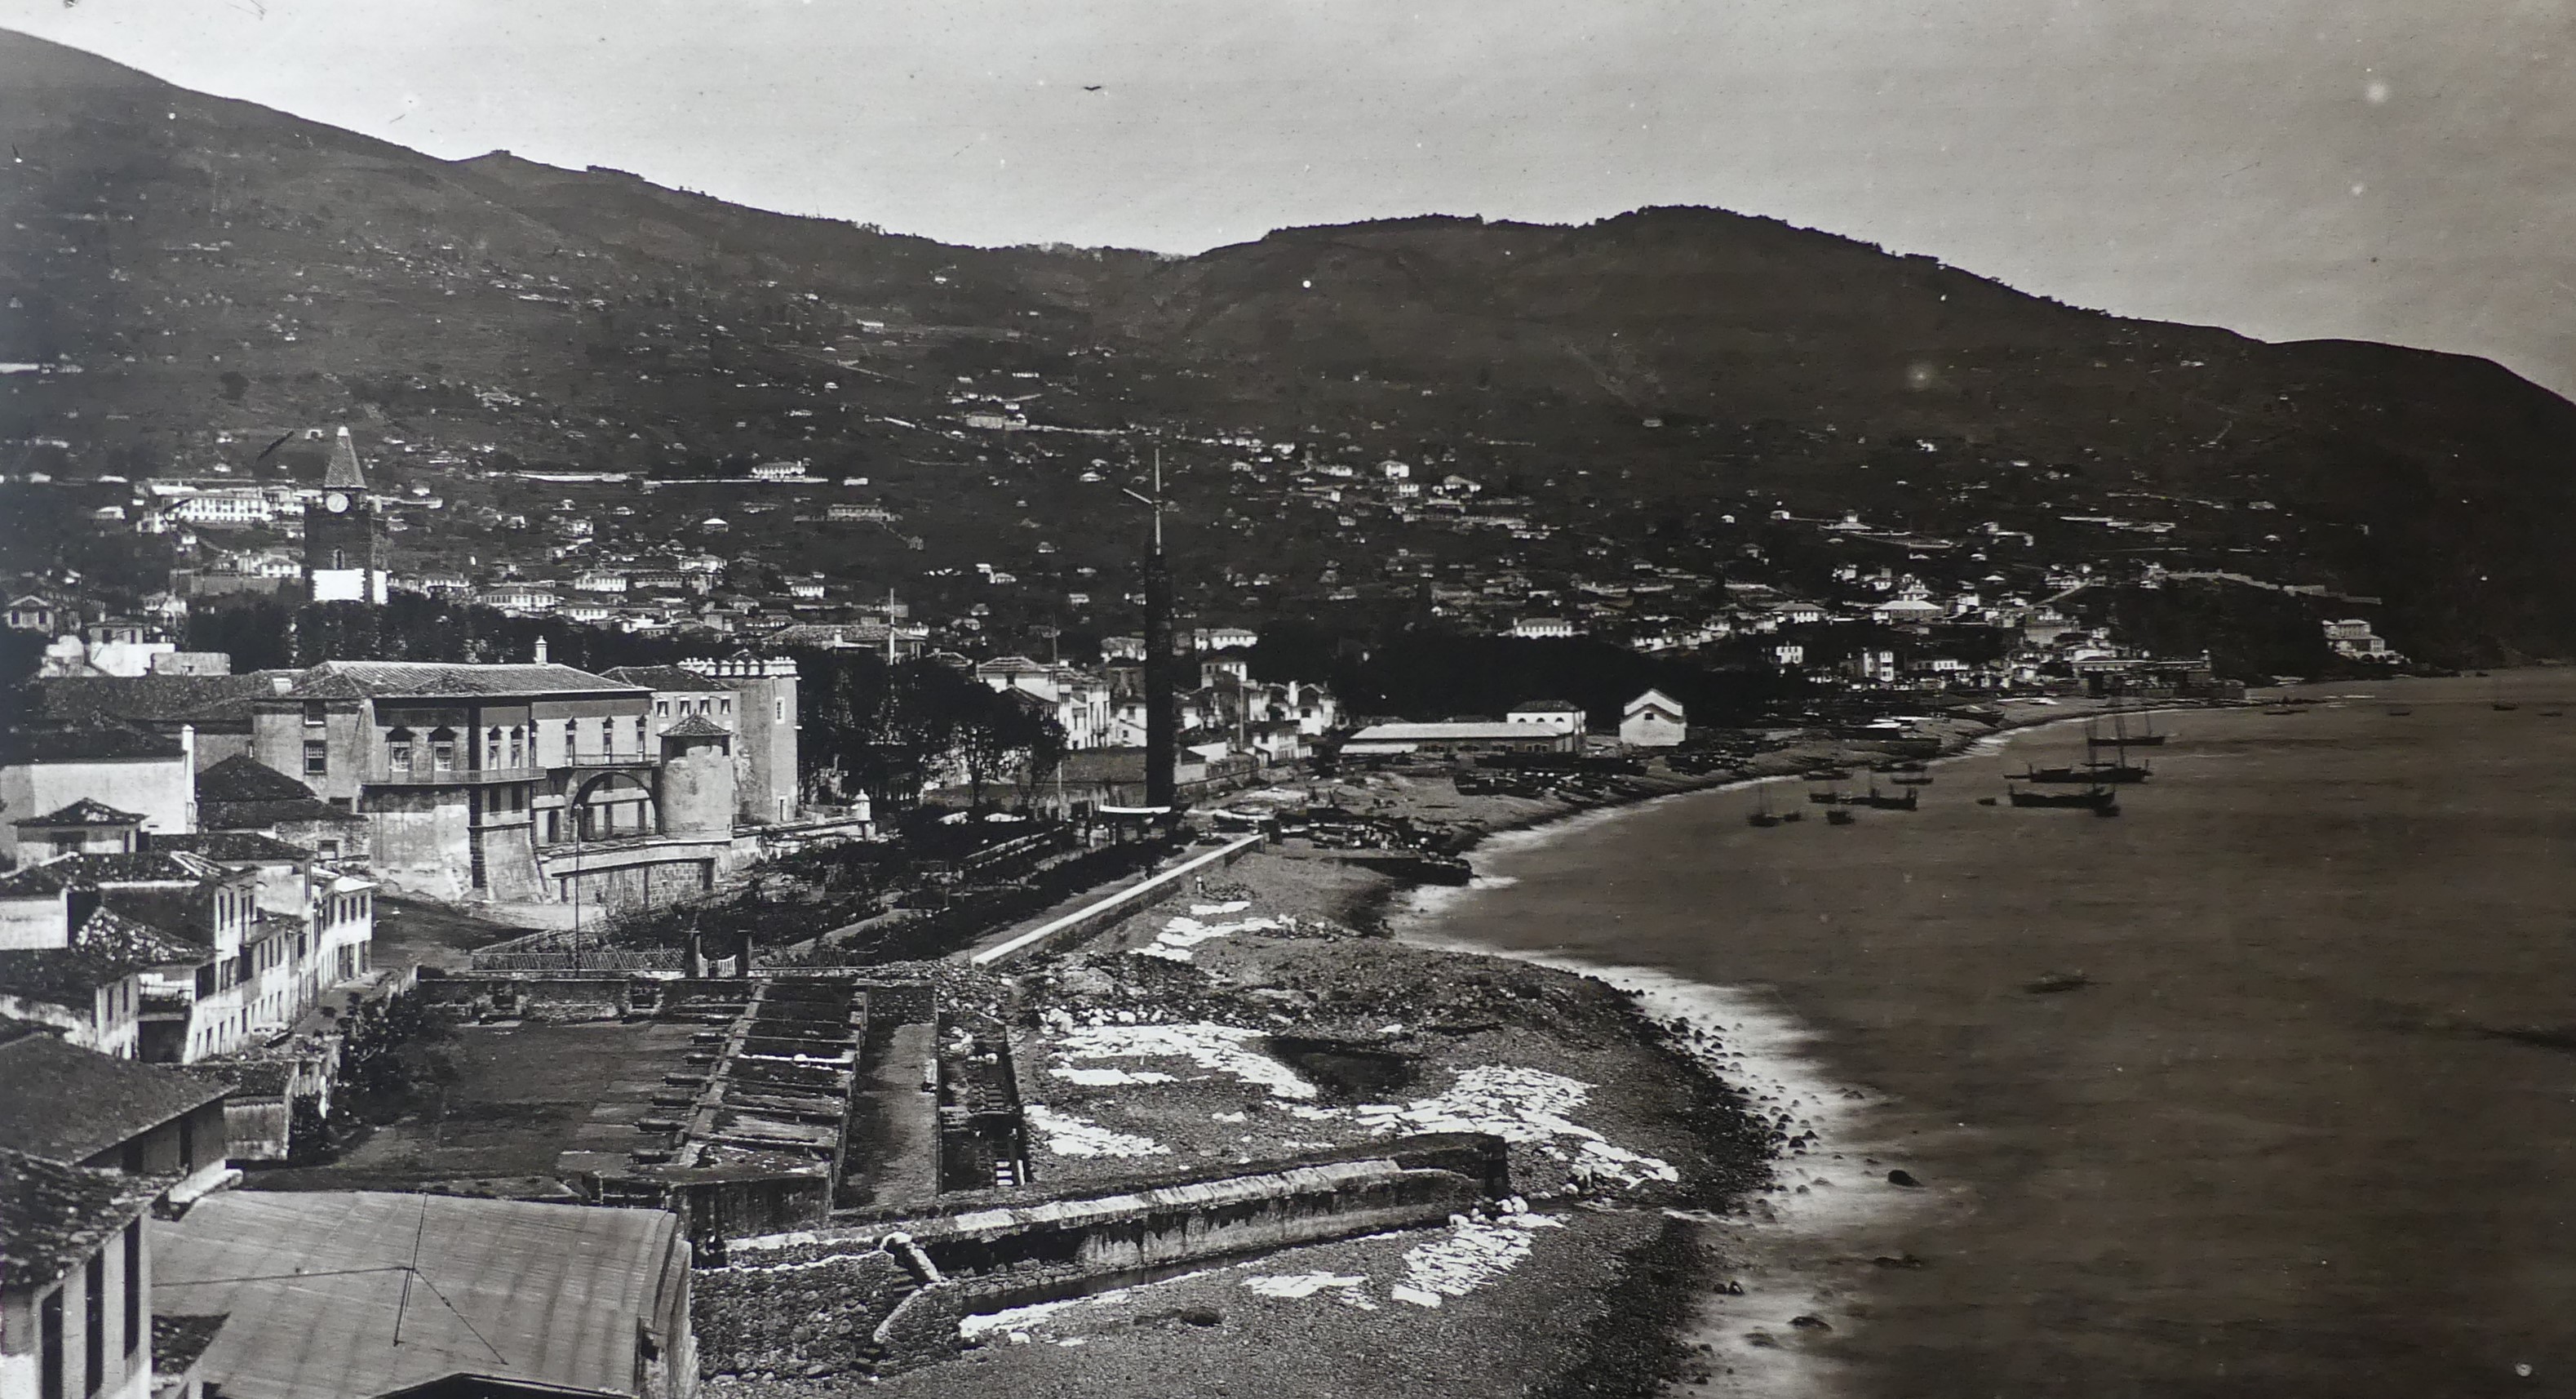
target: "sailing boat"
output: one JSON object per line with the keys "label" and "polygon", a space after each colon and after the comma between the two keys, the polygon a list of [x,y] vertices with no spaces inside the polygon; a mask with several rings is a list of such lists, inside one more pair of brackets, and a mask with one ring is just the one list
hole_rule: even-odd
{"label": "sailing boat", "polygon": [[2115,700],[2109,715],[2112,721],[2112,734],[2106,737],[2099,731],[2098,722],[2088,721],[2086,733],[2089,748],[2136,746],[2143,747],[2162,747],[2166,741],[2166,735],[2155,729],[2151,711],[2139,711],[2140,725],[2133,729],[2126,722],[2128,715]]}
{"label": "sailing boat", "polygon": [[1781,824],[1781,817],[1771,811],[1767,799],[1768,783],[1756,784],[1757,809],[1747,815],[1747,823],[1754,828],[1772,828]]}
{"label": "sailing boat", "polygon": [[2088,809],[2100,814],[2115,814],[2118,809],[2115,791],[2110,786],[2097,784],[2081,792],[2047,792],[2008,786],[2008,801],[2012,807],[2075,809]]}
{"label": "sailing boat", "polygon": [[1864,805],[1875,809],[1912,811],[1917,809],[1919,793],[1916,789],[1908,788],[1899,796],[1881,794],[1874,779],[1866,795],[1847,799],[1847,805]]}
{"label": "sailing boat", "polygon": [[2145,764],[2129,764],[2116,758],[2111,761],[2091,760],[2080,764],[2043,768],[2029,768],[2017,780],[2039,784],[2076,784],[2097,785],[2141,783],[2152,777],[2152,769]]}

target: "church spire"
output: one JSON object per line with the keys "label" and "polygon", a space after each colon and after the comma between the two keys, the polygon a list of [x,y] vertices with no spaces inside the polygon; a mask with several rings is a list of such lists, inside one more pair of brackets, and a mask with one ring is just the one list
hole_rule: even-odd
{"label": "church spire", "polygon": [[323,488],[364,492],[366,485],[348,428],[342,425],[338,430],[324,478]]}

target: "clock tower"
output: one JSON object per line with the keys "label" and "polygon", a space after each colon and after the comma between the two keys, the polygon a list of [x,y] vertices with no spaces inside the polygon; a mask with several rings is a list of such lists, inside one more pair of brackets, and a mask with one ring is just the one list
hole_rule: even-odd
{"label": "clock tower", "polygon": [[303,574],[308,601],[358,601],[382,605],[387,599],[386,545],[375,507],[370,499],[349,431],[339,427],[322,484],[322,499],[308,503],[305,515]]}

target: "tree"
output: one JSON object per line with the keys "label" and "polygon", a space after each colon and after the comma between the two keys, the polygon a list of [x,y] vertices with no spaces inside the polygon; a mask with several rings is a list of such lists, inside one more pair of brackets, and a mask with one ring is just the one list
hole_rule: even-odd
{"label": "tree", "polygon": [[968,779],[970,809],[981,808],[984,785],[1018,768],[1025,777],[1052,765],[1065,749],[1065,735],[1050,711],[1036,698],[1016,689],[994,690],[976,683],[971,687],[981,695],[965,699],[960,716],[958,751]]}

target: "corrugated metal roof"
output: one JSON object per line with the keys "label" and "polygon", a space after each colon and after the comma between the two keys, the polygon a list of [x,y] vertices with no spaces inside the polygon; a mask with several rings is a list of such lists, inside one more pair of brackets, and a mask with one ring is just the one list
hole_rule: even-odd
{"label": "corrugated metal roof", "polygon": [[[663,1271],[679,1243],[676,1218],[657,1211],[367,1192],[229,1192],[201,1200],[182,1219],[155,1227],[155,1305],[173,1311],[231,1314],[201,1361],[201,1374],[232,1399],[326,1399],[378,1395],[462,1370],[610,1393],[633,1393],[639,1328],[654,1327]],[[408,1306],[402,1299],[417,1250]],[[393,1344],[398,1312],[402,1344]]]}

